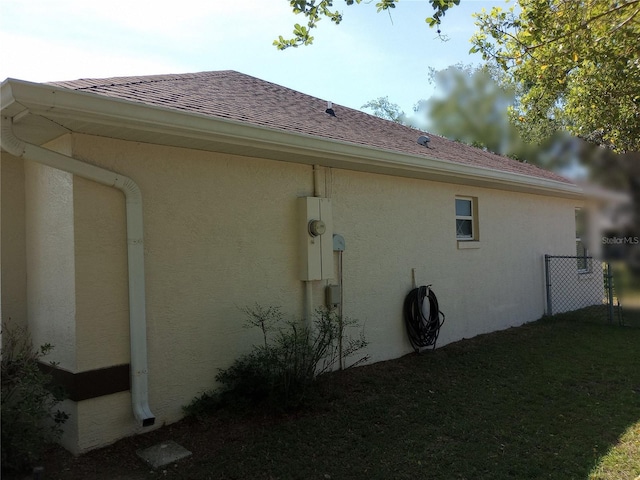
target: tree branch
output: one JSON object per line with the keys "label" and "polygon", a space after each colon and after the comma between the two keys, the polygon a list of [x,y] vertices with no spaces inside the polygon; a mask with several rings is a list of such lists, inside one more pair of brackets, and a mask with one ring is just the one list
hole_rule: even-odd
{"label": "tree branch", "polygon": [[[608,33],[610,34],[617,31],[633,20],[640,12],[640,8],[639,8],[628,18]],[[596,43],[604,39],[606,37],[604,36],[603,36],[596,39]]]}
{"label": "tree branch", "polygon": [[[580,30],[584,29],[588,25],[597,20],[603,17],[635,4],[640,4],[640,0],[630,0],[628,2],[601,13],[581,23],[579,28],[572,30],[561,35],[560,36],[551,38],[546,41],[527,48],[530,50],[534,50],[543,46],[545,46],[567,37],[573,35]],[[636,15],[638,12],[637,10],[632,16],[623,23],[625,23]],[[524,44],[518,40],[516,40],[520,45],[524,46]],[[621,24],[618,28],[622,26]]]}

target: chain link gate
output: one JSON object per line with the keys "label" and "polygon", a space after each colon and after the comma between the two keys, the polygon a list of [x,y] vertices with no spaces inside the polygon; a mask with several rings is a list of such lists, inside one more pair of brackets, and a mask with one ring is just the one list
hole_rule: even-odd
{"label": "chain link gate", "polygon": [[615,314],[614,299],[613,278],[610,265],[588,256],[559,256],[545,255],[545,275],[546,287],[547,315],[552,315],[579,310],[585,314],[596,319],[605,319],[609,324],[613,323]]}

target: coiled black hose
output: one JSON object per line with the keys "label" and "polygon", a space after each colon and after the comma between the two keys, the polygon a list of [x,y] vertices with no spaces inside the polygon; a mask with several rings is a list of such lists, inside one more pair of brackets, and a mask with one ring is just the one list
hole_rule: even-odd
{"label": "coiled black hose", "polygon": [[[421,286],[410,291],[406,297],[404,303],[404,316],[408,334],[411,343],[415,351],[419,353],[423,349],[431,346],[435,349],[440,329],[445,320],[445,314],[439,310],[437,297],[429,286]],[[429,304],[429,314],[427,319],[423,312],[423,305],[426,299]]]}

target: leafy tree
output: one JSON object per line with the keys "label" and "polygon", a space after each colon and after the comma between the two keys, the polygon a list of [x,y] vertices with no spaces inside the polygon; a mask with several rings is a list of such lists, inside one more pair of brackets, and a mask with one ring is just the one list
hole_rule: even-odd
{"label": "leafy tree", "polygon": [[388,96],[384,96],[370,101],[364,104],[361,108],[370,109],[375,116],[401,124],[406,124],[406,115],[399,105],[390,102]]}
{"label": "leafy tree", "polygon": [[[337,24],[341,23],[343,17],[342,13],[333,8],[333,0],[287,0],[289,3],[294,13],[303,15],[306,19],[306,26],[299,24],[295,24],[292,38],[287,39],[281,36],[272,43],[280,50],[292,47],[312,44],[314,39],[311,35],[311,30],[317,27],[318,22],[324,18],[330,19],[333,23]],[[438,27],[438,34],[440,34],[439,26],[448,9],[460,3],[460,0],[424,0],[429,2],[434,10],[434,15],[425,19],[429,26],[434,27]],[[399,0],[380,0],[375,4],[377,8],[378,12],[385,11],[389,12],[396,7]],[[362,3],[362,0],[345,0],[346,5],[349,6]]]}
{"label": "leafy tree", "polygon": [[439,71],[430,68],[430,82],[436,85],[438,95],[426,100],[419,101],[415,109],[426,115],[429,131],[457,141],[502,154],[509,154],[518,148],[519,136],[516,127],[510,122],[509,109],[515,102],[515,87],[507,83],[500,84],[494,77],[488,66],[475,67],[458,64]]}
{"label": "leafy tree", "polygon": [[[538,142],[561,129],[596,144],[606,146],[618,152],[640,151],[640,51],[637,40],[640,36],[640,0],[518,0],[518,8],[503,9],[499,7],[476,15],[479,30],[472,40],[472,52],[481,52],[484,57],[503,69],[520,91],[512,112],[512,121],[529,142]],[[306,18],[306,25],[296,24],[293,38],[287,39],[281,36],[273,43],[280,49],[310,44],[314,41],[310,33],[322,18],[328,18],[337,25],[342,21],[342,13],[333,7],[333,0],[288,0],[292,10]],[[425,21],[430,25],[439,29],[446,11],[459,4],[460,0],[427,0],[435,13]],[[391,11],[399,0],[380,0],[375,5],[379,11]],[[346,5],[360,4],[363,0],[345,0]]]}
{"label": "leafy tree", "polygon": [[457,64],[442,70],[429,69],[429,82],[436,85],[436,95],[426,100],[419,100],[413,109],[417,116],[410,117],[400,110],[399,106],[389,101],[388,97],[381,97],[365,104],[362,108],[371,108],[374,115],[409,126],[418,126],[438,135],[553,170],[560,170],[576,163],[580,157],[587,157],[588,149],[561,129],[553,119],[535,124],[523,122],[520,109],[520,100],[525,90],[523,86],[513,82],[513,78],[491,64],[478,66]]}
{"label": "leafy tree", "polygon": [[640,151],[640,50],[637,45],[640,34],[640,0],[613,1],[609,0],[519,0],[519,11],[512,7],[506,11],[498,7],[476,15],[479,32],[474,35],[472,52],[481,52],[484,58],[495,63],[524,88],[519,105],[518,120],[532,132],[560,127],[581,138],[619,152]]}

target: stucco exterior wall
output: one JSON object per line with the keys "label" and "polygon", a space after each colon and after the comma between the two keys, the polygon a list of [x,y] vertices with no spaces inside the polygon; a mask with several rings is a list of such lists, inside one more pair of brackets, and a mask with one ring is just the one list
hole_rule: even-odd
{"label": "stucco exterior wall", "polygon": [[25,220],[25,196],[24,161],[2,152],[0,159],[0,216],[1,220],[0,245],[0,313],[3,322],[11,319],[14,325],[26,326],[27,316],[26,283]]}
{"label": "stucco exterior wall", "polygon": [[[493,190],[345,171],[333,171],[333,201],[335,229],[345,237],[344,268],[345,313],[365,321],[373,361],[397,357],[411,351],[402,318],[402,303],[412,284],[412,269],[416,269],[416,284],[432,284],[446,319],[439,338],[438,345],[535,320],[544,314],[544,282],[543,255],[549,251],[570,254],[575,247],[573,201]],[[455,199],[456,195],[477,197],[478,208],[479,248],[459,249],[455,234]]]}
{"label": "stucco exterior wall", "polygon": [[77,368],[79,372],[129,363],[129,328],[126,217],[124,195],[118,190],[75,176],[73,182],[74,243],[75,248]]}
{"label": "stucco exterior wall", "polygon": [[[309,167],[291,164],[77,136],[74,140],[74,155],[102,167],[125,174],[138,183],[143,192],[148,335],[150,404],[158,425],[179,419],[182,414],[181,407],[197,394],[213,385],[215,373],[259,340],[258,333],[243,328],[244,316],[239,309],[256,303],[281,305],[287,315],[302,316],[303,286],[297,277],[296,197],[312,194],[313,183]],[[76,178],[74,184],[77,295],[78,371],[119,363],[128,357],[128,319],[122,314],[127,305],[126,248],[124,204],[119,192]],[[81,450],[95,446],[95,437],[114,439],[140,430],[130,412],[130,395],[111,395],[115,412],[126,412],[126,418],[119,417],[95,423],[97,401],[81,402],[79,423],[94,426],[84,428]],[[108,325],[111,332],[97,330]]]}
{"label": "stucco exterior wall", "polygon": [[[239,308],[255,305],[282,305],[284,313],[297,319],[304,314],[304,286],[298,277],[298,230],[296,198],[314,194],[314,175],[312,166],[75,135],[71,146],[75,157],[131,177],[143,190],[150,405],[158,426],[181,418],[181,407],[205,389],[212,388],[216,372],[260,340],[259,332],[243,329],[244,317]],[[437,345],[535,320],[545,312],[543,254],[572,254],[575,248],[574,211],[576,201],[334,169],[322,169],[319,195],[332,198],[334,232],[344,236],[344,314],[364,322],[372,362],[392,358],[411,352],[402,317],[402,303],[411,286],[413,268],[418,284],[432,284],[447,318]],[[62,297],[73,301],[75,317],[66,362],[81,371],[129,362],[128,306],[124,199],[118,191],[60,173],[47,172],[47,188],[42,187],[43,167],[28,165],[27,170],[27,214],[27,231],[41,240],[28,240],[27,256],[58,249],[65,262],[64,278],[73,278],[70,285],[58,286],[51,274],[59,269],[58,260],[49,260],[36,280],[52,282],[52,286],[37,285],[36,292],[63,288]],[[77,437],[76,451],[88,450],[142,430],[132,416],[128,391],[76,403],[76,418],[71,427]],[[460,249],[455,238],[455,195],[477,197],[480,248]],[[338,279],[314,282],[313,291],[316,306],[324,301],[323,288]],[[67,305],[51,305],[64,328],[66,315],[59,314]],[[56,232],[56,238],[42,237],[44,227]],[[37,271],[34,260],[29,260],[28,272]],[[47,206],[47,198],[56,198],[55,206]]]}
{"label": "stucco exterior wall", "polygon": [[[26,303],[29,330],[35,345],[51,344],[55,347],[47,357],[48,361],[57,362],[59,367],[74,373],[77,367],[75,269],[73,202],[73,176],[64,172],[25,160],[25,224],[27,287]],[[73,452],[77,452],[79,433],[76,427],[80,421],[76,402],[65,401],[62,409],[71,416],[60,443]]]}
{"label": "stucco exterior wall", "polygon": [[49,342],[55,347],[47,360],[58,362],[61,368],[76,372],[75,270],[73,208],[73,182],[72,175],[35,163],[27,161],[25,166],[27,295],[27,308],[29,325],[35,346]]}

